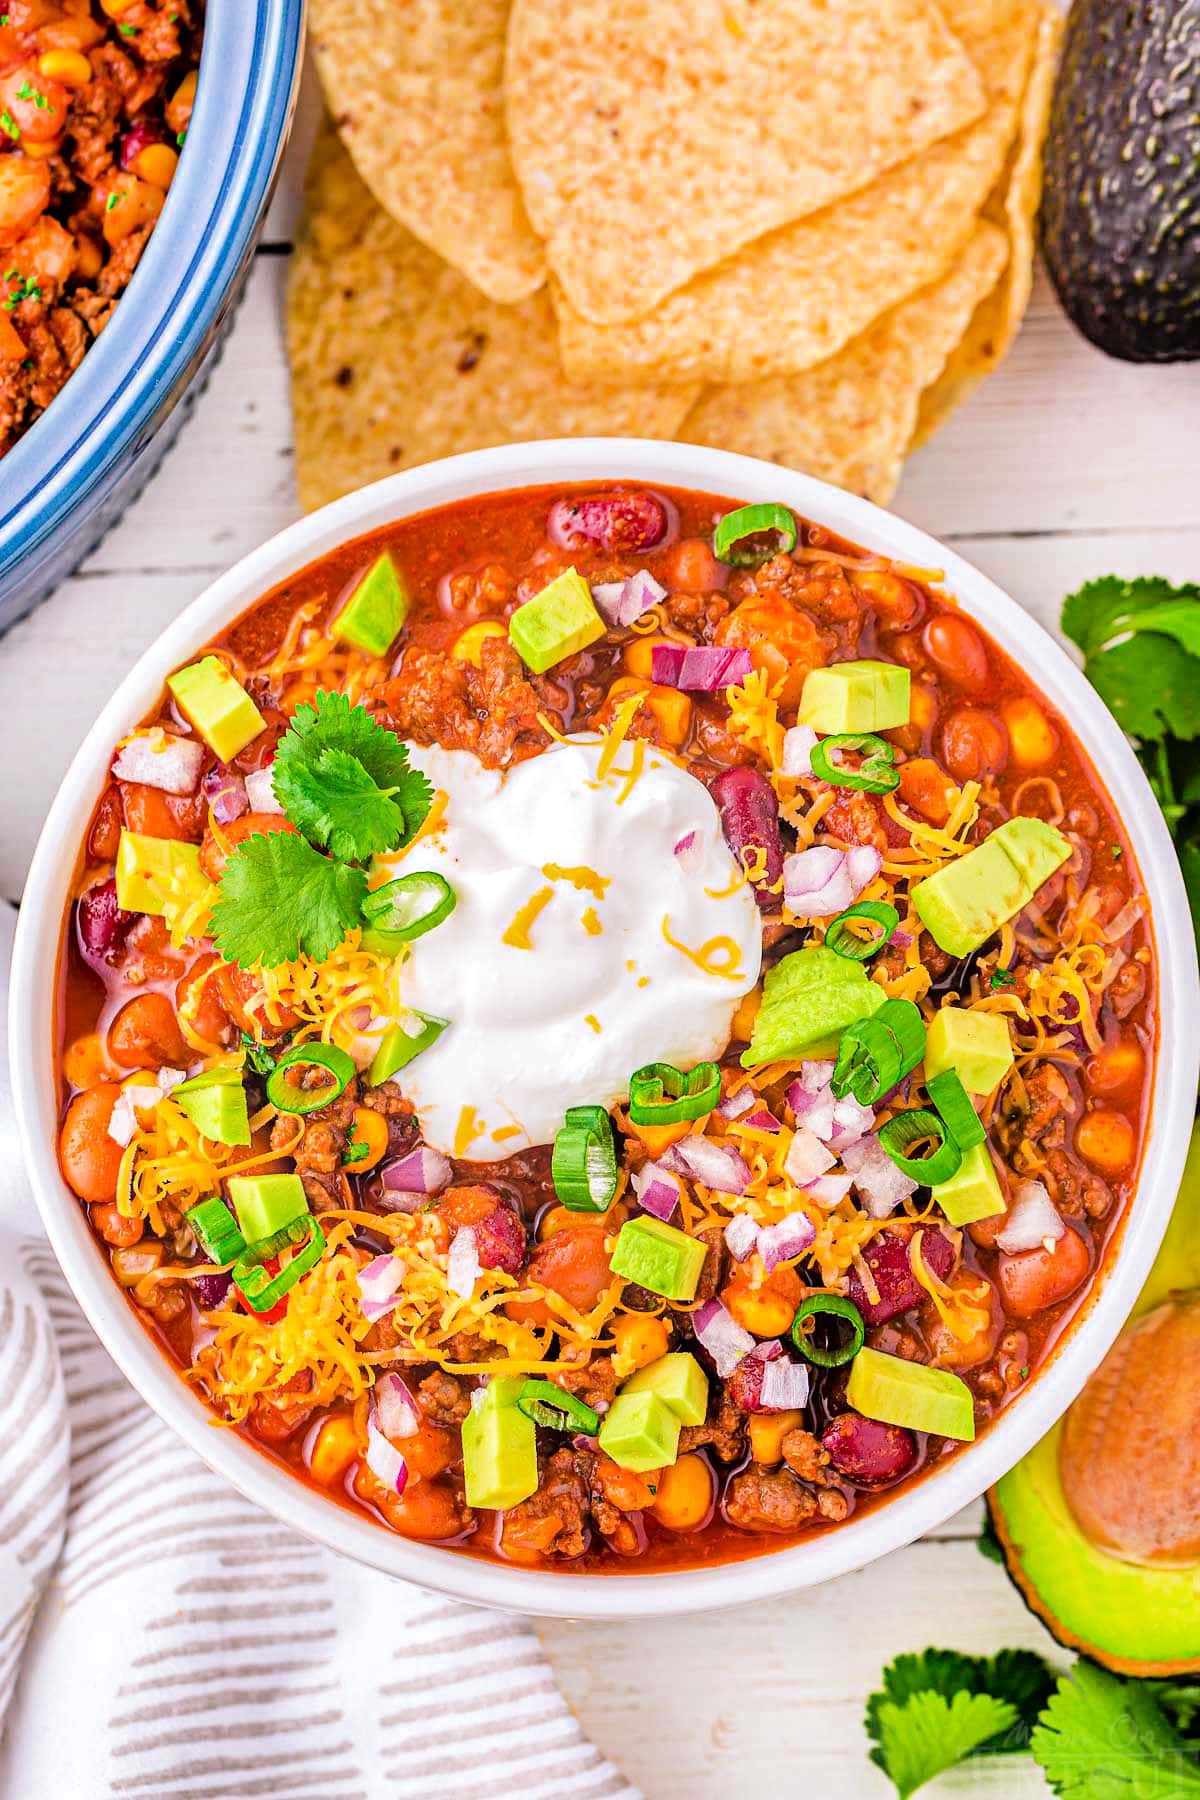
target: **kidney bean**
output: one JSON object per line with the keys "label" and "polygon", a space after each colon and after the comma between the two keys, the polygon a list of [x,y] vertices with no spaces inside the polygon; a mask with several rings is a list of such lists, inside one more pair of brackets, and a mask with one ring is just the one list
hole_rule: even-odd
{"label": "kidney bean", "polygon": [[942,727],[941,740],[943,762],[957,781],[963,782],[1001,773],[1008,762],[1009,743],[1007,730],[1002,721],[990,712],[977,707],[961,707],[950,713]]}
{"label": "kidney bean", "polygon": [[523,1268],[526,1257],[526,1235],[523,1223],[507,1205],[499,1205],[475,1225],[477,1255],[482,1269],[497,1269],[515,1276]]}
{"label": "kidney bean", "polygon": [[80,944],[85,954],[91,957],[103,957],[120,948],[136,917],[134,913],[122,910],[117,903],[115,878],[110,878],[85,892],[77,902],[77,925]]}
{"label": "kidney bean", "polygon": [[834,1468],[857,1486],[876,1488],[887,1486],[903,1478],[916,1464],[918,1457],[917,1441],[907,1428],[882,1423],[847,1411],[834,1418],[823,1433],[821,1443]]}
{"label": "kidney bean", "polygon": [[547,528],[552,541],[568,551],[595,548],[622,555],[655,548],[665,540],[670,522],[665,504],[651,494],[643,492],[617,492],[572,501],[560,500],[551,508]]}
{"label": "kidney bean", "polygon": [[778,818],[778,800],[765,775],[753,767],[737,767],[723,771],[709,786],[719,811],[725,839],[735,857],[742,861],[742,851],[753,848],[765,851],[765,868],[760,878],[764,885],[756,887],[756,899],[761,909],[770,910],[778,904],[778,896],[766,889],[782,877],[784,856]]}
{"label": "kidney bean", "polygon": [[[868,1326],[885,1324],[920,1303],[926,1291],[917,1280],[909,1259],[909,1236],[887,1231],[869,1242],[863,1251],[863,1259],[871,1270],[879,1295],[877,1303],[870,1300],[857,1270],[852,1269],[849,1276],[848,1296],[858,1308]],[[925,1228],[922,1237],[922,1255],[927,1265],[939,1279],[945,1280],[954,1266],[955,1254],[953,1245],[942,1233]]]}
{"label": "kidney bean", "polygon": [[748,1414],[766,1411],[761,1399],[763,1376],[767,1359],[752,1352],[742,1358],[729,1378],[728,1387],[729,1396],[741,1411]]}
{"label": "kidney bean", "polygon": [[191,1283],[191,1290],[198,1306],[205,1310],[216,1308],[225,1302],[232,1280],[231,1275],[227,1272],[201,1276]]}

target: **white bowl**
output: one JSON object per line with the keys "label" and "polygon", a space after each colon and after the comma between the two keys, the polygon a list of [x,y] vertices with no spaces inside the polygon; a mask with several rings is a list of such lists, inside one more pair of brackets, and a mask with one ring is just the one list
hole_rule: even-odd
{"label": "white bowl", "polygon": [[[1083,676],[1029,616],[974,568],[921,532],[861,499],[780,467],[705,448],[639,439],[542,442],[471,453],[394,476],[306,517],[247,557],[207,589],[145,653],[102,712],[63,781],[37,845],[17,929],[11,1005],[14,1091],[26,1163],[48,1235],[71,1286],[100,1338],[138,1391],[188,1445],[246,1496],[306,1535],[366,1565],[460,1599],[546,1615],[607,1618],[679,1614],[779,1595],[845,1573],[913,1540],[977,1497],[1046,1432],[1100,1361],[1130,1310],[1160,1242],[1183,1166],[1197,1091],[1197,1032],[1200,998],[1191,922],[1179,869],[1159,808],[1125,739]],[[134,1316],[81,1209],[58,1173],[54,1149],[58,1118],[53,1041],[59,936],[73,881],[77,849],[108,773],[113,745],[157,703],[165,678],[260,596],[346,540],[410,514],[492,491],[543,484],[622,479],[746,500],[776,499],[856,543],[913,566],[944,569],[946,589],[1033,678],[1073,727],[1122,817],[1148,890],[1158,955],[1159,1056],[1152,1113],[1139,1184],[1114,1260],[1046,1367],[975,1446],[860,1518],[800,1545],[722,1566],[662,1574],[575,1575],[514,1567],[406,1540],[315,1492],[227,1428],[222,1430]]]}

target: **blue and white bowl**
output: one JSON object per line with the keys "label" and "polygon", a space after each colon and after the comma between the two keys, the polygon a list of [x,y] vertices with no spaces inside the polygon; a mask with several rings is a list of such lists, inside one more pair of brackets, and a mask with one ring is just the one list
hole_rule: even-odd
{"label": "blue and white bowl", "polygon": [[196,391],[232,317],[286,143],[301,66],[305,0],[209,0],[197,98],[184,155],[158,225],[111,322],[52,404],[0,463],[0,632],[37,604],[92,550],[151,476],[186,417],[185,394]]}

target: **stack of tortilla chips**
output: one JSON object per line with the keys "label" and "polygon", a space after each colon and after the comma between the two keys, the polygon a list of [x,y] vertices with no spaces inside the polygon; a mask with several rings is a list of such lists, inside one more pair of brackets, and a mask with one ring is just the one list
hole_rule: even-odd
{"label": "stack of tortilla chips", "polygon": [[581,434],[671,437],[775,459],[886,503],[906,458],[1005,354],[1029,300],[1041,153],[1062,18],[1047,0],[569,0],[310,0],[314,48],[332,119],[318,140],[289,295],[288,325],[301,499],[313,507],[399,468],[498,443]]}

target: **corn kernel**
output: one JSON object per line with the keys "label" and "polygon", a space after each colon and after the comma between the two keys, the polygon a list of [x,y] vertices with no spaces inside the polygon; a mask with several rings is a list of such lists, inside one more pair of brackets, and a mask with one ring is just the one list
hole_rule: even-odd
{"label": "corn kernel", "polygon": [[1059,735],[1040,707],[1031,699],[1022,696],[1011,699],[1002,707],[1002,715],[1008,731],[1013,759],[1023,768],[1030,769],[1045,767],[1056,759],[1059,747]]}
{"label": "corn kernel", "polygon": [[92,80],[93,71],[89,59],[82,51],[69,49],[51,49],[38,57],[38,72],[47,79],[56,80],[70,88],[83,88]]}
{"label": "corn kernel", "polygon": [[663,738],[668,746],[678,749],[685,743],[690,730],[692,707],[691,702],[687,695],[679,690],[661,686],[652,686],[649,690],[647,707],[657,721]]}
{"label": "corn kernel", "polygon": [[703,1457],[694,1453],[687,1453],[661,1472],[657,1485],[657,1492],[651,1511],[654,1518],[669,1529],[680,1532],[696,1530],[706,1522],[711,1513],[713,1501],[713,1481],[711,1469]]}
{"label": "corn kernel", "polygon": [[81,234],[76,239],[76,250],[77,254],[76,271],[83,280],[93,280],[103,266],[103,254],[93,238]]}
{"label": "corn kernel", "polygon": [[176,151],[164,143],[154,143],[143,148],[134,159],[132,166],[136,173],[154,186],[165,191],[170,187],[177,168],[179,159]]}
{"label": "corn kernel", "polygon": [[108,1057],[103,1037],[97,1033],[89,1033],[75,1040],[66,1050],[63,1060],[63,1072],[71,1086],[78,1089],[84,1089],[111,1078],[114,1071]]}
{"label": "corn kernel", "polygon": [[660,646],[677,644],[680,640],[674,640],[662,635],[656,635],[638,638],[626,646],[622,654],[623,664],[630,674],[635,676],[646,682],[651,682],[653,675],[653,650],[656,645]]}
{"label": "corn kernel", "polygon": [[310,1456],[309,1469],[314,1479],[326,1486],[331,1486],[343,1478],[350,1466],[359,1454],[358,1433],[352,1417],[348,1415],[336,1415],[327,1419],[322,1425]]}
{"label": "corn kernel", "polygon": [[456,638],[452,651],[453,658],[469,662],[477,669],[482,668],[482,645],[488,639],[504,637],[508,635],[506,626],[497,621],[482,621],[468,627]]}
{"label": "corn kernel", "polygon": [[53,139],[44,141],[36,141],[28,137],[23,138],[21,147],[25,155],[34,160],[47,160],[58,154],[62,145],[62,136]]}
{"label": "corn kernel", "polygon": [[358,1156],[348,1167],[352,1173],[358,1174],[374,1168],[383,1158],[388,1148],[389,1136],[386,1116],[370,1108],[356,1107],[349,1141],[359,1145],[366,1143],[367,1149],[366,1154]]}
{"label": "corn kernel", "polygon": [[619,1379],[623,1379],[637,1370],[659,1360],[667,1354],[669,1346],[668,1332],[661,1319],[651,1314],[626,1314],[617,1319],[611,1328],[616,1345],[614,1368]]}

